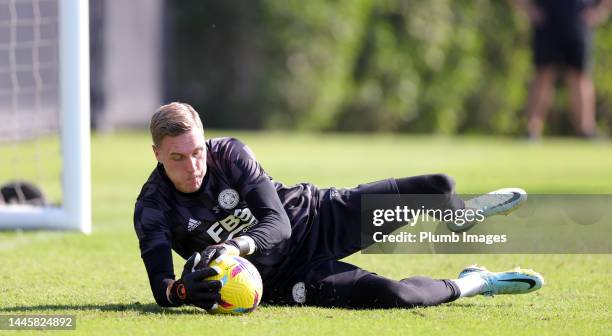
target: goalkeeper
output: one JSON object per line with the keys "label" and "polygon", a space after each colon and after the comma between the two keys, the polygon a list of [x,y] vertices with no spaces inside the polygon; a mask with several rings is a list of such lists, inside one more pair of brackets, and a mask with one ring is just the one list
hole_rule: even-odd
{"label": "goalkeeper", "polygon": [[[247,146],[232,138],[205,139],[202,124],[196,111],[186,103],[172,103],[160,107],[152,117],[150,125],[154,153],[158,163],[140,192],[135,207],[134,224],[141,252],[154,298],[160,306],[178,306],[189,304],[206,309],[212,309],[219,300],[220,282],[204,280],[217,272],[207,265],[215,257],[225,253],[241,255],[250,260],[259,270],[264,284],[264,302],[279,304],[298,304],[337,307],[372,308],[410,307],[435,305],[474,295],[517,294],[531,292],[541,287],[544,281],[538,273],[524,269],[495,273],[474,265],[463,270],[457,278],[440,280],[417,276],[396,281],[380,276],[339,260],[361,250],[360,196],[364,194],[440,194],[447,201],[439,206],[454,209],[466,207],[484,209],[487,216],[510,211],[526,197],[520,189],[490,197],[478,197],[465,203],[454,194],[454,183],[448,176],[439,174],[384,180],[360,185],[350,189],[333,188],[321,189],[307,182],[287,187],[268,176]],[[175,281],[171,249],[187,260],[182,276]]]}

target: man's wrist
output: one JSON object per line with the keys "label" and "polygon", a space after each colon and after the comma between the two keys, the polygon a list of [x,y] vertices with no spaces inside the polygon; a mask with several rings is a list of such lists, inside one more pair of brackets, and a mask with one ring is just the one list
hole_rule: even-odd
{"label": "man's wrist", "polygon": [[172,302],[174,301],[171,298],[171,290],[175,280],[169,279],[163,281],[167,284],[166,291],[166,297],[169,303],[174,305],[179,303]]}
{"label": "man's wrist", "polygon": [[238,249],[240,255],[243,256],[252,254],[255,252],[256,246],[254,241],[251,237],[247,236],[241,236],[230,239],[224,243],[233,246]]}

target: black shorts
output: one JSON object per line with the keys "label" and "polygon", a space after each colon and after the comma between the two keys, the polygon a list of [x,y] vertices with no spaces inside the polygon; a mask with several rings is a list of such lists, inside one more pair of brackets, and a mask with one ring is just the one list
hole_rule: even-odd
{"label": "black shorts", "polygon": [[[339,260],[361,250],[370,242],[366,240],[362,246],[361,207],[362,195],[373,194],[399,194],[401,189],[404,193],[417,194],[440,194],[445,195],[442,206],[463,206],[463,202],[456,203],[455,197],[445,197],[454,194],[454,182],[446,175],[434,174],[398,179],[389,179],[360,185],[351,189],[333,188],[320,190],[318,194],[318,204],[312,227],[291,255],[272,270],[276,275],[273,281],[264,281],[264,302],[275,304],[299,304],[332,307],[371,308],[384,308],[426,306],[449,302],[459,297],[460,289],[450,280],[435,280],[428,277],[417,276],[395,281],[375,274]],[[397,226],[384,227],[391,232],[403,224],[398,222]]]}
{"label": "black shorts", "polygon": [[589,62],[591,45],[591,31],[583,24],[574,24],[562,25],[544,24],[535,28],[533,36],[533,56],[536,67],[540,67],[550,65],[562,65],[582,72],[586,70]]}
{"label": "black shorts", "polygon": [[[278,280],[264,287],[264,301],[277,304],[299,304],[333,306],[334,299],[341,302],[348,298],[355,283],[364,276],[372,273],[350,264],[337,261],[361,250],[361,194],[399,194],[394,178],[360,185],[354,188],[337,188],[323,189],[319,191],[319,205],[317,214],[311,230],[299,249],[284,262],[276,271],[281,276]],[[316,287],[316,290],[307,291],[307,287]],[[304,292],[312,293],[305,297]]]}

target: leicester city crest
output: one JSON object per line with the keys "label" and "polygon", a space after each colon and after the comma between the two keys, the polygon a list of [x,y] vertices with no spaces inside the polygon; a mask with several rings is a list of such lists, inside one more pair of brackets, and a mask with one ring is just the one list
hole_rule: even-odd
{"label": "leicester city crest", "polygon": [[239,201],[239,195],[237,191],[233,189],[229,188],[220,192],[219,196],[218,197],[218,203],[220,207],[226,210],[232,209],[236,207],[238,205]]}
{"label": "leicester city crest", "polygon": [[296,303],[302,304],[306,302],[306,292],[305,283],[303,282],[298,282],[293,286],[292,290],[292,294],[293,298]]}

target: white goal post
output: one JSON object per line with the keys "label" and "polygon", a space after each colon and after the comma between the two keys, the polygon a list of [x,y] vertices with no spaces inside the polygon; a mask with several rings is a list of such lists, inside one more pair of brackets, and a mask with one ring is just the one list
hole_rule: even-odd
{"label": "white goal post", "polygon": [[89,48],[89,12],[87,0],[59,0],[59,13],[58,17],[59,33],[59,84],[60,134],[62,165],[62,202],[58,207],[12,206],[0,206],[0,229],[66,229],[79,230],[87,234],[91,233],[91,184],[90,151]]}

